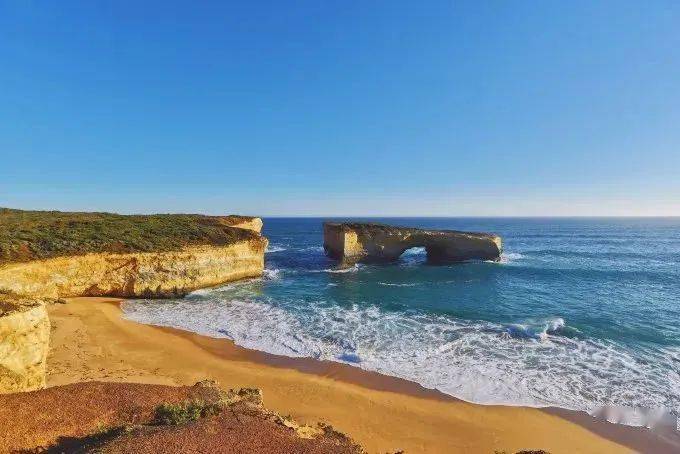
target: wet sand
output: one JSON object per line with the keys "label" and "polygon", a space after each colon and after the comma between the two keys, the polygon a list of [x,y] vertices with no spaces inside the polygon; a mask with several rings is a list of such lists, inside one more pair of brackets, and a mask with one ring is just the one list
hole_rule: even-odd
{"label": "wet sand", "polygon": [[324,421],[353,437],[371,453],[404,450],[408,453],[513,452],[523,449],[543,449],[553,453],[582,452],[596,453],[642,451],[647,452],[672,452],[680,446],[677,439],[664,437],[645,429],[618,426],[594,419],[586,414],[555,409],[477,405],[461,401],[411,382],[332,362],[282,357],[240,348],[227,339],[215,339],[175,329],[142,325],[122,318],[118,298],[72,298],[65,304],[54,304],[48,308],[53,326],[50,354],[48,360],[48,386],[91,380],[189,385],[203,379],[217,380],[223,388],[251,386],[261,388],[268,407],[303,422]]}

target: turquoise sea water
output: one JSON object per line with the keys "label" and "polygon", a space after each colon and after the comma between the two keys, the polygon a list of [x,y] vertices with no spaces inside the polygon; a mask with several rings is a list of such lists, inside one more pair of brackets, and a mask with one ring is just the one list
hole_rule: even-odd
{"label": "turquoise sea water", "polygon": [[146,323],[176,327],[212,336],[232,338],[239,345],[276,354],[333,360],[407,379],[472,402],[517,405],[552,406],[596,412],[603,407],[622,409],[618,419],[628,424],[645,424],[644,415],[664,410],[676,416],[680,413],[680,219],[546,219],[436,218],[374,219],[370,221],[408,226],[492,232],[503,236],[504,251],[502,263],[469,263],[446,266],[426,265],[424,250],[409,249],[395,265],[361,265],[341,270],[322,253],[322,219],[265,219],[264,233],[270,241],[264,278],[193,293],[183,300],[127,302],[123,307],[128,318]]}

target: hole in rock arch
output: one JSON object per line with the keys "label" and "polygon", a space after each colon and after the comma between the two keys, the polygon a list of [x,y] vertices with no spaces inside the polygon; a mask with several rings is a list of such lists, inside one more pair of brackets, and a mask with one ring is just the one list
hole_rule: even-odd
{"label": "hole in rock arch", "polygon": [[425,247],[412,247],[405,250],[400,256],[399,260],[405,264],[409,265],[414,264],[423,264],[427,262],[427,253]]}

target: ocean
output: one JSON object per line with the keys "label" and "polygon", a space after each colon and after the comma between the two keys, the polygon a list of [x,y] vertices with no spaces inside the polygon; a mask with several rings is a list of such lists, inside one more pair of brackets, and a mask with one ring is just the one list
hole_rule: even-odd
{"label": "ocean", "polygon": [[336,361],[412,381],[467,401],[484,404],[552,406],[604,415],[612,421],[635,425],[648,425],[655,420],[674,421],[680,413],[680,218],[409,218],[369,219],[394,225],[489,232],[501,235],[505,244],[501,262],[474,262],[442,266],[427,265],[424,249],[408,249],[397,264],[362,265],[341,269],[323,254],[322,219],[304,218],[266,218],[263,233],[269,238],[265,277],[192,293],[184,299],[161,301],[134,300],[123,304],[124,317],[143,323],[174,327],[214,337],[226,337],[243,347],[280,355]]}

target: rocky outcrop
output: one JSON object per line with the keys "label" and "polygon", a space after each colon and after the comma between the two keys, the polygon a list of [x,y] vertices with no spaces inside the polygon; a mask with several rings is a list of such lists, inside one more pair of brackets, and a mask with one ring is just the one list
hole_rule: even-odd
{"label": "rocky outcrop", "polygon": [[327,255],[344,263],[391,261],[397,260],[405,250],[415,247],[425,247],[428,261],[435,263],[447,263],[471,260],[499,260],[502,249],[502,239],[494,234],[445,230],[431,230],[366,223],[341,223],[325,222],[324,227],[324,249]]}
{"label": "rocky outcrop", "polygon": [[92,254],[70,257],[64,257],[6,265],[0,268],[0,287],[20,294],[44,297],[105,296],[157,298],[181,296],[200,288],[210,287],[244,278],[261,276],[264,268],[264,251],[268,241],[263,237],[247,241],[243,241],[226,246],[199,246],[187,247],[180,251],[124,254]]}
{"label": "rocky outcrop", "polygon": [[360,454],[365,451],[349,437],[322,423],[314,425],[300,424],[291,418],[270,410],[264,407],[261,390],[252,388],[243,388],[236,390],[221,390],[215,381],[205,380],[193,386],[170,386],[136,383],[84,382],[52,387],[34,392],[0,396],[0,452],[117,453],[247,453],[251,454],[274,453]]}
{"label": "rocky outcrop", "polygon": [[262,275],[267,239],[260,234],[263,224],[260,218],[233,215],[217,216],[174,214],[146,215],[120,215],[109,213],[77,213],[30,211],[0,209],[0,288],[22,295],[40,297],[110,296],[123,297],[171,297],[183,295],[193,290]]}
{"label": "rocky outcrop", "polygon": [[190,246],[178,251],[121,254],[93,253],[80,256],[60,257],[43,260],[10,264],[0,267],[0,287],[21,294],[44,297],[106,296],[159,298],[181,296],[193,290],[217,285],[241,279],[261,276],[264,268],[264,251],[268,242],[263,236],[225,246]]}
{"label": "rocky outcrop", "polygon": [[50,325],[44,302],[39,300],[33,300],[20,298],[3,291],[0,295],[0,393],[4,393],[39,389],[45,387],[45,372],[50,330]]}
{"label": "rocky outcrop", "polygon": [[127,216],[105,213],[72,213],[25,211],[0,208],[0,392],[26,391],[43,387],[45,382],[45,360],[48,348],[49,324],[44,299],[83,296],[104,296],[160,298],[182,296],[196,289],[214,286],[241,279],[261,276],[264,268],[264,254],[268,241],[261,235],[262,219],[240,216],[169,215],[141,215]]}
{"label": "rocky outcrop", "polygon": [[263,222],[261,218],[256,217],[236,216],[230,216],[219,218],[220,220],[224,219],[226,221],[220,221],[231,227],[254,231],[255,232],[260,233],[263,226]]}

